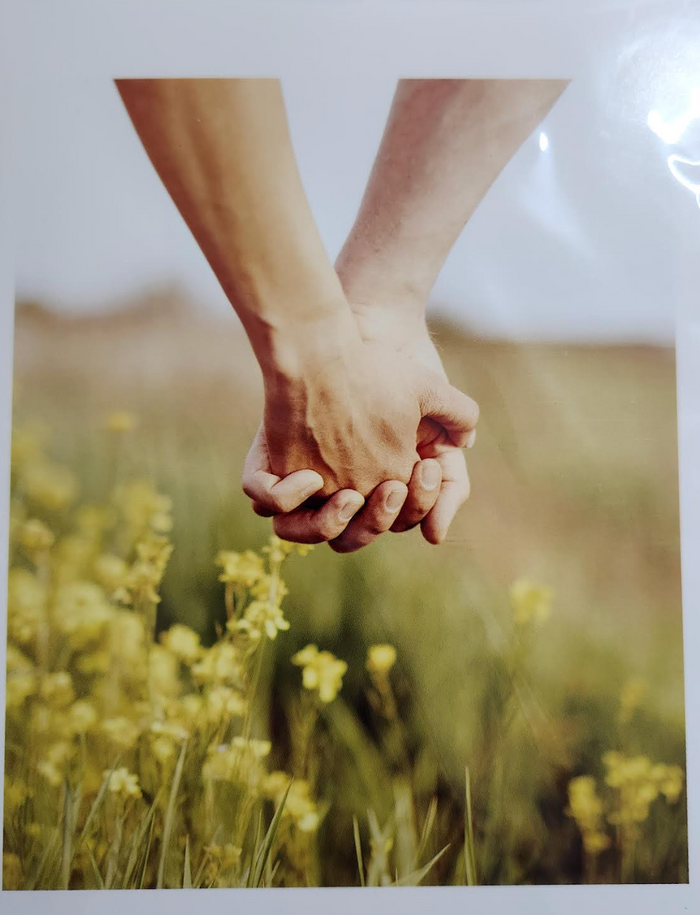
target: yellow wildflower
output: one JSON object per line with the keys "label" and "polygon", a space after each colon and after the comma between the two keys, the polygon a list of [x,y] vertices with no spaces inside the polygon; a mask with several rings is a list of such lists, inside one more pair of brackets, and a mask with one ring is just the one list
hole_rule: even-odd
{"label": "yellow wildflower", "polygon": [[271,563],[276,564],[283,562],[286,557],[294,552],[303,557],[307,555],[313,549],[313,545],[309,544],[297,544],[285,541],[275,535],[271,535],[267,546],[263,547],[262,552],[268,554]]}
{"label": "yellow wildflower", "polygon": [[180,690],[180,681],[178,675],[178,669],[177,658],[161,645],[152,645],[149,654],[149,682],[152,692],[162,697],[175,697]]}
{"label": "yellow wildflower", "polygon": [[657,764],[652,768],[651,776],[657,783],[660,791],[669,803],[673,803],[677,802],[683,787],[684,779],[684,774],[682,769],[676,765]]}
{"label": "yellow wildflower", "polygon": [[155,736],[151,743],[152,752],[161,764],[165,764],[174,759],[177,746],[182,744],[189,736],[189,731],[176,722],[156,720],[151,723],[151,731]]}
{"label": "yellow wildflower", "polygon": [[210,690],[206,699],[207,716],[209,721],[213,723],[217,723],[224,717],[240,717],[244,715],[246,710],[246,703],[242,696],[229,687],[223,686],[219,686]]}
{"label": "yellow wildflower", "polygon": [[[109,777],[108,790],[113,793],[119,795],[125,799],[130,797],[141,798],[141,790],[138,783],[138,776],[130,771],[125,767],[121,767],[114,770]],[[109,774],[109,770],[105,770],[104,774],[104,778]]]}
{"label": "yellow wildflower", "polygon": [[167,711],[168,719],[174,723],[179,725],[185,730],[189,732],[195,729],[201,723],[204,704],[202,697],[194,693],[190,693],[178,699],[171,701],[167,706]]}
{"label": "yellow wildflower", "polygon": [[113,507],[86,503],[77,508],[74,515],[75,523],[79,533],[94,543],[99,542],[105,530],[113,526],[116,520],[116,515]]}
{"label": "yellow wildflower", "polygon": [[23,804],[26,799],[32,796],[32,793],[25,783],[20,779],[15,779],[11,780],[5,774],[4,783],[4,799],[5,809],[9,811],[15,811]]}
{"label": "yellow wildflower", "polygon": [[346,662],[336,658],[333,654],[327,651],[319,651],[315,645],[308,645],[293,656],[292,663],[303,668],[302,673],[302,683],[305,688],[312,691],[316,689],[322,702],[328,703],[334,700],[342,686],[342,678],[347,670]]}
{"label": "yellow wildflower", "polygon": [[267,775],[263,781],[262,790],[265,796],[270,799],[279,799],[284,793],[291,780],[290,776],[286,772],[279,770],[275,770]]}
{"label": "yellow wildflower", "polygon": [[147,540],[142,541],[136,544],[137,557],[130,567],[122,587],[118,588],[114,596],[118,599],[127,604],[132,602],[136,599],[146,600],[156,604],[161,601],[157,590],[162,580],[168,561],[173,550],[173,546],[165,537],[157,536],[152,536]]}
{"label": "yellow wildflower", "polygon": [[606,768],[606,783],[618,792],[616,809],[608,818],[611,823],[629,825],[644,821],[649,815],[650,806],[661,793],[669,803],[674,803],[678,798],[682,789],[683,779],[683,771],[677,766],[668,766],[664,764],[654,764],[645,756],[626,757],[615,751],[610,751],[603,755],[603,761]]}
{"label": "yellow wildflower", "polygon": [[33,670],[33,664],[26,655],[25,655],[14,645],[8,642],[6,657],[6,665],[8,672],[27,672]]}
{"label": "yellow wildflower", "polygon": [[122,558],[111,554],[103,554],[96,559],[93,568],[94,575],[100,585],[109,593],[113,592],[124,585],[128,571],[128,565]]}
{"label": "yellow wildflower", "polygon": [[519,579],[512,584],[509,591],[510,599],[516,625],[522,626],[542,622],[548,618],[551,612],[551,605],[553,597],[553,592],[551,588],[539,585],[526,579]]}
{"label": "yellow wildflower", "polygon": [[292,818],[297,828],[302,832],[310,833],[315,832],[318,827],[320,819],[315,802],[310,797],[310,788],[308,782],[301,779],[292,781],[282,815]]}
{"label": "yellow wildflower", "polygon": [[215,563],[223,569],[219,577],[219,581],[237,583],[249,588],[263,576],[264,570],[262,557],[251,550],[247,550],[241,553],[226,550],[218,552]]}
{"label": "yellow wildflower", "polygon": [[125,520],[132,542],[137,542],[150,533],[167,534],[172,528],[172,501],[169,497],[157,492],[149,482],[141,480],[134,480],[116,487],[113,500]]}
{"label": "yellow wildflower", "polygon": [[60,741],[51,745],[48,750],[46,758],[41,761],[37,764],[37,770],[48,782],[52,787],[58,787],[63,781],[65,776],[66,766],[72,755],[72,749],[70,744],[65,741]]}
{"label": "yellow wildflower", "polygon": [[84,581],[76,581],[59,586],[55,595],[52,610],[52,615],[58,630],[68,637],[74,648],[81,649],[99,640],[107,624],[112,618],[114,611],[100,586],[92,582]]}
{"label": "yellow wildflower", "polygon": [[19,644],[24,645],[34,643],[39,629],[45,618],[45,608],[47,593],[45,586],[41,584],[34,574],[25,569],[14,568],[9,571],[8,580],[8,632],[11,638]]}
{"label": "yellow wildflower", "polygon": [[223,846],[214,844],[206,847],[206,851],[216,862],[219,868],[224,869],[235,866],[239,863],[242,853],[242,849],[238,846],[229,843]]}
{"label": "yellow wildflower", "polygon": [[198,681],[206,683],[221,682],[238,679],[241,674],[241,660],[239,654],[234,645],[227,641],[216,643],[208,649],[203,649],[202,657],[192,666],[191,670],[193,675]]}
{"label": "yellow wildflower", "polygon": [[174,759],[176,751],[175,743],[168,736],[157,736],[151,743],[151,750],[154,756],[160,763],[164,765]]}
{"label": "yellow wildflower", "polygon": [[6,684],[6,705],[8,709],[18,708],[22,706],[25,700],[36,693],[38,682],[34,673],[30,671],[15,671],[8,673]]}
{"label": "yellow wildflower", "polygon": [[89,574],[98,547],[94,540],[80,534],[75,534],[62,537],[53,551],[53,560],[52,564],[55,582],[60,585],[72,583],[78,580],[84,580]]}
{"label": "yellow wildflower", "polygon": [[285,631],[290,628],[290,624],[284,617],[280,607],[271,601],[254,600],[246,608],[243,618],[237,620],[231,619],[227,624],[227,628],[231,631],[243,631],[252,641],[258,641],[264,633],[273,641],[279,631]]}
{"label": "yellow wildflower", "polygon": [[30,556],[34,556],[38,554],[44,553],[50,549],[53,544],[55,539],[51,530],[41,521],[35,518],[31,518],[23,523],[19,531],[19,541]]}
{"label": "yellow wildflower", "polygon": [[270,741],[251,738],[244,738],[240,736],[235,736],[231,742],[231,746],[241,751],[251,753],[257,760],[265,757],[271,752],[271,745]]}
{"label": "yellow wildflower", "polygon": [[105,674],[110,668],[114,660],[107,651],[101,650],[79,654],[75,663],[79,672],[86,676],[91,676]]}
{"label": "yellow wildflower", "polygon": [[66,670],[46,675],[41,682],[39,691],[41,698],[51,706],[55,708],[61,708],[67,706],[73,701],[74,693],[70,674]]}
{"label": "yellow wildflower", "polygon": [[568,790],[569,804],[566,813],[576,821],[582,836],[584,848],[588,854],[595,855],[606,849],[610,843],[609,838],[602,829],[602,823],[604,810],[603,803],[596,790],[596,783],[594,778],[590,776],[580,776],[572,779],[569,783]]}
{"label": "yellow wildflower", "polygon": [[156,720],[151,723],[151,731],[155,734],[167,737],[177,742],[182,742],[188,738],[189,734],[188,730],[184,728],[176,722],[159,720]]}
{"label": "yellow wildflower", "polygon": [[78,488],[76,479],[68,469],[43,459],[27,466],[23,474],[23,482],[24,488],[30,501],[45,508],[53,510],[61,510],[72,504],[76,497]]}
{"label": "yellow wildflower", "polygon": [[199,656],[201,652],[200,636],[186,625],[178,624],[174,624],[171,628],[161,635],[162,644],[182,661],[189,664],[193,663]]}
{"label": "yellow wildflower", "polygon": [[72,705],[68,712],[68,716],[69,726],[72,732],[78,734],[85,734],[93,728],[98,719],[97,711],[92,703],[86,700],[79,700]]}
{"label": "yellow wildflower", "polygon": [[123,716],[119,716],[105,720],[101,726],[105,734],[117,745],[125,749],[130,749],[134,747],[140,734],[140,728],[131,720]]}
{"label": "yellow wildflower", "polygon": [[382,675],[387,673],[392,668],[396,661],[396,650],[391,644],[377,644],[369,647],[366,665],[367,670],[371,673]]}
{"label": "yellow wildflower", "polygon": [[145,626],[143,618],[133,611],[123,609],[114,612],[110,621],[109,629],[110,651],[115,661],[122,661],[128,670],[140,672],[145,654]]}

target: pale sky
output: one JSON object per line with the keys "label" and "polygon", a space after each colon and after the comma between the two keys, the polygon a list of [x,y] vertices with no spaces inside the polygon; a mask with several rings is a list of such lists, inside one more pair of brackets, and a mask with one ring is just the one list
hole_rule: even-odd
{"label": "pale sky", "polygon": [[[672,152],[700,159],[700,144],[693,124],[675,145],[666,145],[646,124],[649,103],[625,97],[629,88],[622,80],[618,88],[572,83],[547,118],[507,166],[464,230],[435,287],[430,305],[483,335],[516,339],[672,342],[674,333],[674,292],[683,237],[697,232],[700,211],[689,190],[673,178],[666,160]],[[146,158],[112,84],[101,80],[75,80],[23,87],[15,127],[16,272],[18,296],[37,298],[56,309],[84,312],[104,308],[149,287],[176,282],[204,309],[230,310],[209,268]],[[298,79],[283,83],[292,133],[307,194],[329,254],[334,258],[354,217],[381,133],[394,88],[391,82],[350,79]],[[680,96],[673,111],[660,113],[666,121],[681,114],[689,99]]]}

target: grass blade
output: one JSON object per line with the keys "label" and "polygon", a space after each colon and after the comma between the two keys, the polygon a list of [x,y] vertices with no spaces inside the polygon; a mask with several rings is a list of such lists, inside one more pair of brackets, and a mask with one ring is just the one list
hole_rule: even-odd
{"label": "grass blade", "polygon": [[[210,852],[205,845],[200,865],[194,877],[194,888],[200,888],[201,886],[204,870],[210,856]],[[209,846],[214,845],[219,834],[221,826],[217,826],[210,841]]]}
{"label": "grass blade", "polygon": [[260,848],[260,837],[262,833],[262,828],[263,816],[262,809],[259,809],[256,821],[251,860],[246,881],[246,887],[251,889],[254,885],[253,880],[254,880],[255,864]]}
{"label": "grass blade", "polygon": [[172,785],[164,822],[161,844],[161,853],[158,870],[157,881],[157,888],[162,889],[164,884],[165,863],[170,840],[175,812],[176,801],[183,769],[187,743],[186,740],[182,746],[175,769]]}
{"label": "grass blade", "polygon": [[273,843],[292,783],[290,782],[287,787],[274,815],[264,839],[253,869],[253,881],[252,885],[256,887],[260,886],[266,862],[270,854]]}
{"label": "grass blade", "polygon": [[61,887],[67,890],[69,886],[73,856],[72,849],[75,824],[75,806],[80,803],[79,787],[74,795],[71,791],[70,785],[67,778],[64,783],[63,799],[62,828],[63,839],[61,863]]}
{"label": "grass blade", "polygon": [[111,769],[107,772],[104,778],[89,812],[77,843],[76,850],[81,846],[89,834],[90,827],[104,799],[112,773],[114,772],[121,759],[121,753],[117,758]]}
{"label": "grass blade", "polygon": [[425,852],[431,833],[435,823],[437,812],[437,797],[433,796],[430,801],[427,813],[421,831],[417,853],[417,859],[420,860]]}
{"label": "grass blade", "polygon": [[[150,853],[154,829],[155,815],[150,818],[150,824],[148,832],[148,837],[144,852],[143,857],[139,882],[139,889],[143,889]],[[154,802],[154,809],[155,807],[155,800]]]}
{"label": "grass blade", "polygon": [[55,829],[50,839],[45,848],[32,878],[25,889],[30,890],[34,890],[39,884],[45,870],[49,858],[58,844],[60,834],[58,829]]}
{"label": "grass blade", "polygon": [[356,816],[353,816],[353,829],[354,841],[356,853],[360,883],[362,887],[365,887],[365,880],[364,867],[359,828],[359,824]]}
{"label": "grass blade", "polygon": [[417,855],[418,837],[416,833],[414,803],[410,784],[406,778],[395,779],[393,786],[394,800],[394,862],[398,877],[402,877],[411,873],[419,866],[420,860]]}
{"label": "grass blade", "polygon": [[186,837],[183,878],[183,889],[192,889],[192,877],[191,870],[190,851],[189,834]]}
{"label": "grass blade", "polygon": [[465,816],[465,866],[467,882],[468,886],[474,886],[478,884],[476,865],[476,859],[473,830],[472,804],[470,771],[468,767],[465,769],[466,781],[466,790],[465,795],[466,799]]}
{"label": "grass blade", "polygon": [[87,846],[88,855],[93,869],[94,874],[97,880],[99,890],[100,889],[105,889],[105,885],[98,866],[91,848]]}
{"label": "grass blade", "polygon": [[131,879],[135,871],[138,859],[146,834],[155,815],[156,810],[159,797],[156,797],[139,825],[134,831],[131,841],[130,850],[124,875],[123,886],[124,889],[129,889]]}
{"label": "grass blade", "polygon": [[448,849],[449,844],[442,849],[424,866],[410,874],[402,878],[395,881],[395,886],[418,886],[432,868]]}
{"label": "grass blade", "polygon": [[114,829],[114,833],[108,854],[107,867],[107,874],[105,880],[105,889],[111,889],[117,872],[119,858],[123,837],[124,816],[121,812],[116,819]]}

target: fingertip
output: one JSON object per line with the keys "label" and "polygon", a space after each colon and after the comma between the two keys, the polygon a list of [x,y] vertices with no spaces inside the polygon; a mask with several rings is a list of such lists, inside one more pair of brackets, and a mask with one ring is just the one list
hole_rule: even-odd
{"label": "fingertip", "polygon": [[354,490],[347,489],[338,491],[333,497],[335,506],[337,506],[337,515],[340,521],[346,523],[350,521],[365,504],[365,499],[360,493]]}
{"label": "fingertip", "polygon": [[277,513],[261,503],[254,501],[251,506],[255,514],[261,517],[268,518],[273,516]]}
{"label": "fingertip", "polygon": [[430,544],[436,546],[440,545],[444,540],[447,534],[447,530],[437,527],[426,518],[421,524],[421,531],[425,540]]}

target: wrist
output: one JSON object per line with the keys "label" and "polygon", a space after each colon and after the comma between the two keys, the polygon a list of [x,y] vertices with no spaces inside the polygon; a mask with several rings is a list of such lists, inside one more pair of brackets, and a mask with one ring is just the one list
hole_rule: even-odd
{"label": "wrist", "polygon": [[347,304],[344,300],[339,306],[305,320],[298,320],[288,326],[277,327],[268,324],[259,331],[259,344],[255,349],[262,372],[265,388],[267,393],[282,393],[292,387],[306,384],[329,366],[343,363],[354,344],[362,342],[355,320]]}
{"label": "wrist", "polygon": [[371,245],[362,236],[358,237],[353,231],[337,258],[335,267],[345,295],[354,312],[358,311],[384,313],[388,318],[399,313],[402,319],[416,325],[424,321],[427,300],[432,283],[422,273],[416,264],[407,264],[386,245]]}

